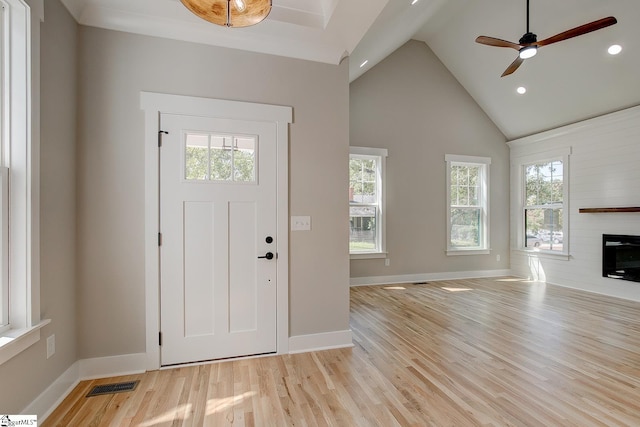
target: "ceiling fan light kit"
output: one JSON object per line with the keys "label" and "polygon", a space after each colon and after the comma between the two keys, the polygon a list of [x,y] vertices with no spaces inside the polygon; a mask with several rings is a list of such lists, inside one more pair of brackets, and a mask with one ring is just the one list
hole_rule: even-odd
{"label": "ceiling fan light kit", "polygon": [[528,59],[536,55],[537,53],[537,47],[535,46],[529,46],[521,49],[520,49],[519,53],[519,57],[524,60],[524,59]]}
{"label": "ceiling fan light kit", "polygon": [[184,6],[197,16],[210,22],[218,25],[238,28],[251,26],[259,23],[265,19],[270,13],[272,6],[272,0],[181,0]]}
{"label": "ceiling fan light kit", "polygon": [[527,12],[526,21],[527,31],[520,39],[518,43],[508,41],[492,37],[480,36],[476,38],[476,43],[497,47],[506,47],[518,50],[519,54],[515,61],[503,72],[502,77],[509,75],[516,71],[524,61],[536,55],[538,48],[544,46],[592,32],[616,24],[617,22],[616,18],[611,16],[597,20],[563,32],[543,40],[537,42],[537,35],[529,31],[529,0],[526,1]]}

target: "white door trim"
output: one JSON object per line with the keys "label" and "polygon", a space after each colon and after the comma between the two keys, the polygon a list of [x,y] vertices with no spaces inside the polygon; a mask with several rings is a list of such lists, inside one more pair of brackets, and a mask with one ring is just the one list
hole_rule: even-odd
{"label": "white door trim", "polygon": [[279,238],[277,272],[277,354],[289,353],[289,296],[288,259],[288,128],[292,120],[292,107],[174,95],[148,92],[141,92],[140,97],[141,108],[145,114],[145,296],[146,318],[146,370],[155,370],[160,368],[160,354],[158,333],[160,328],[159,281],[159,255],[158,242],[159,220],[159,203],[158,134],[160,113],[164,113],[256,121],[276,122],[277,132],[277,229]]}

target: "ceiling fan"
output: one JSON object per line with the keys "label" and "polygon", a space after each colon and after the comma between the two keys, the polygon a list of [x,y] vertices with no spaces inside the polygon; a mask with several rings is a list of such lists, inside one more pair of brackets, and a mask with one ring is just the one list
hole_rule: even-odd
{"label": "ceiling fan", "polygon": [[511,48],[519,51],[519,55],[515,60],[504,72],[501,77],[509,75],[516,71],[525,60],[536,55],[538,48],[544,46],[585,34],[616,24],[617,22],[616,18],[611,16],[594,21],[563,32],[543,40],[537,42],[537,35],[529,31],[529,0],[527,0],[527,31],[520,39],[518,43],[508,41],[496,38],[484,36],[480,36],[476,38],[476,42],[482,44],[490,46]]}

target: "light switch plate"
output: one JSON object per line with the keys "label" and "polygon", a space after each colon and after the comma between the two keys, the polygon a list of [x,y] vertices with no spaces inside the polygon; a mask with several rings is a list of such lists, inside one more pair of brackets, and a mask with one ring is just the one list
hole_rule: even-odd
{"label": "light switch plate", "polygon": [[311,231],[311,216],[291,216],[291,231]]}

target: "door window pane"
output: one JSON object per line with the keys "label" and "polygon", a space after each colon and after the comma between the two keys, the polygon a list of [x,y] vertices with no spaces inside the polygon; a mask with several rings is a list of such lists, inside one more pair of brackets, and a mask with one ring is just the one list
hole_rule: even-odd
{"label": "door window pane", "polygon": [[207,135],[198,135],[190,134],[187,135],[185,152],[186,164],[186,174],[185,178],[189,180],[207,180],[209,175],[209,139]]}
{"label": "door window pane", "polygon": [[193,133],[187,133],[185,141],[185,176],[186,180],[208,181],[237,182],[250,183],[256,181],[256,158],[257,136],[240,136]]}
{"label": "door window pane", "polygon": [[211,141],[210,174],[210,179],[216,181],[230,181],[232,177],[232,145],[230,137],[218,136],[211,136]]}
{"label": "door window pane", "polygon": [[251,182],[255,181],[255,137],[236,137],[234,140],[234,180],[240,182]]}

